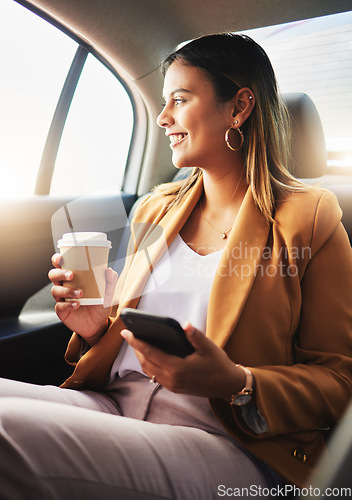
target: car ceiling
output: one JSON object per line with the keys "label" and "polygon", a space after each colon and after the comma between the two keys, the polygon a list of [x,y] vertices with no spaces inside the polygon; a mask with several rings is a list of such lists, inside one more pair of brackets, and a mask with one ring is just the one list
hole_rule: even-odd
{"label": "car ceiling", "polygon": [[117,65],[124,69],[130,80],[138,80],[155,70],[161,59],[175,48],[178,43],[204,34],[225,31],[237,31],[326,15],[336,12],[342,12],[352,9],[350,0],[278,0],[121,0],[28,0],[31,4],[39,8],[64,25],[104,56],[113,66]]}

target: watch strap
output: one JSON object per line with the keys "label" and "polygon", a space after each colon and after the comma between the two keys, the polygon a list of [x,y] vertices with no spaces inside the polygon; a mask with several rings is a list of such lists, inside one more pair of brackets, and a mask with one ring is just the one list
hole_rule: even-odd
{"label": "watch strap", "polygon": [[252,398],[253,390],[253,375],[250,369],[239,364],[236,364],[236,366],[241,367],[245,374],[245,383],[243,388],[238,392],[231,395],[230,405],[239,406],[249,403]]}

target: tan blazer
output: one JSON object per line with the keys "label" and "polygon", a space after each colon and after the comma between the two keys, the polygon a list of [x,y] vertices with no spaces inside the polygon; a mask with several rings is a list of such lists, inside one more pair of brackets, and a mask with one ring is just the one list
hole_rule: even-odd
{"label": "tan blazer", "polygon": [[[277,205],[274,223],[269,226],[257,209],[249,187],[221,258],[213,283],[208,310],[206,335],[227,352],[231,359],[252,369],[255,381],[255,404],[268,425],[268,431],[259,435],[248,429],[239,412],[222,399],[210,399],[210,405],[228,430],[241,444],[277,471],[288,481],[301,486],[305,485],[325,445],[321,429],[335,423],[340,417],[352,393],[352,251],[345,231],[340,222],[341,212],[334,194],[315,188],[290,195]],[[142,203],[133,220],[130,249],[121,281],[120,307],[136,307],[151,270],[180,230],[197,203],[204,189],[200,179],[180,205],[167,212],[165,208],[168,198],[156,193]],[[79,360],[80,339],[74,333],[65,356],[70,363],[77,363],[74,373],[62,386],[73,388],[100,388],[108,379],[110,369],[122,343],[119,333],[123,326],[118,313],[104,337]]]}

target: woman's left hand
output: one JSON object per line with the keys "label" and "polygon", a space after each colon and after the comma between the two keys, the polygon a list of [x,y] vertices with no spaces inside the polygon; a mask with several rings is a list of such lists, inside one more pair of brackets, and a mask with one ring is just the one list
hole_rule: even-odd
{"label": "woman's left hand", "polygon": [[172,392],[207,397],[214,397],[230,399],[231,394],[241,390],[245,383],[245,375],[243,369],[232,362],[225,352],[217,346],[201,332],[193,327],[189,322],[184,327],[185,335],[193,346],[196,352],[183,358],[168,354],[149,344],[134,337],[130,330],[122,330],[121,334],[125,339],[135,350],[143,370],[151,379],[154,375],[157,382]]}

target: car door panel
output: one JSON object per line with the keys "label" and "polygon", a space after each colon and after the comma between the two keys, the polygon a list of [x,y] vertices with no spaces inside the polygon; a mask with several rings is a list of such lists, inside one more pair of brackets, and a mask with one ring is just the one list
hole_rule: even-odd
{"label": "car door panel", "polygon": [[[42,374],[46,372],[45,383],[54,383],[59,381],[61,373],[67,372],[63,356],[70,333],[59,321],[54,311],[54,301],[51,296],[48,272],[51,267],[51,256],[56,250],[57,239],[62,236],[61,231],[105,231],[112,242],[111,257],[108,264],[120,270],[123,263],[119,249],[128,219],[128,214],[137,196],[123,193],[103,193],[84,196],[73,199],[61,197],[37,196],[7,201],[3,200],[0,204],[1,215],[0,230],[1,238],[0,251],[1,273],[3,286],[0,293],[0,376],[19,379],[34,382],[42,380]],[[69,222],[65,215],[69,214]]]}

